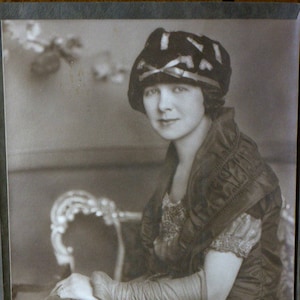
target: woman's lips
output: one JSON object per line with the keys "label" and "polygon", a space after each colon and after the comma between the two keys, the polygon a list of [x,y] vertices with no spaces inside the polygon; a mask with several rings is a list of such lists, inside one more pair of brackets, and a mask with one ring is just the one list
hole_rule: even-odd
{"label": "woman's lips", "polygon": [[178,119],[176,118],[170,118],[166,119],[159,119],[159,121],[162,125],[167,126],[167,125],[171,125],[178,121]]}

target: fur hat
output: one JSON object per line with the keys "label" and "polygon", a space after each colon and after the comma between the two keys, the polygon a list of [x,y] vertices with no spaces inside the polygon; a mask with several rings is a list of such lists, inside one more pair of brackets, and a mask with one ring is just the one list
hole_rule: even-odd
{"label": "fur hat", "polygon": [[133,109],[144,112],[143,97],[143,89],[148,86],[159,83],[185,83],[200,86],[203,84],[211,86],[217,89],[222,98],[228,91],[231,73],[230,58],[227,52],[220,43],[205,36],[199,36],[191,33],[180,31],[168,32],[161,28],[159,28],[150,34],[144,48],[136,60],[132,68],[130,78],[128,94],[129,102]]}

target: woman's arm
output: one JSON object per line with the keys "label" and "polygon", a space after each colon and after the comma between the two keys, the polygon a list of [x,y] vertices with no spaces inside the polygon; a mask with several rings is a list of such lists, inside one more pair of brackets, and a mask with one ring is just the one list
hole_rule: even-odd
{"label": "woman's arm", "polygon": [[208,299],[217,299],[219,300],[226,299],[234,283],[242,262],[243,258],[246,258],[254,246],[259,240],[261,236],[261,220],[255,218],[248,214],[243,213],[227,228],[214,240],[210,246],[210,250],[206,254],[204,264],[208,289]]}
{"label": "woman's arm", "polygon": [[163,278],[152,280],[145,280],[142,282],[118,282],[113,280],[104,273],[102,272],[94,272],[92,278],[92,283],[94,290],[94,294],[98,299],[107,300],[126,300],[130,299],[135,300],[184,300],[202,300],[207,299],[206,295],[205,274],[203,270],[191,275],[176,279]]}
{"label": "woman's arm", "polygon": [[226,299],[232,287],[242,262],[242,258],[237,257],[234,253],[222,253],[211,249],[206,256],[204,269],[192,275],[176,279],[168,279],[164,278],[155,280],[148,280],[141,282],[136,282],[120,283],[112,280],[105,274],[101,272],[95,272],[92,277],[92,282],[94,289],[94,295],[100,299],[125,300],[129,299],[148,300],[156,299],[165,300],[219,300]]}
{"label": "woman's arm", "polygon": [[228,295],[232,288],[241,265],[243,260],[242,258],[238,257],[232,252],[221,252],[213,250],[209,250],[206,255],[204,264],[204,268],[206,276],[207,294],[207,300],[221,300],[226,299]]}
{"label": "woman's arm", "polygon": [[57,294],[63,299],[68,298],[86,300],[98,299],[105,300],[126,300],[130,299],[145,300],[151,300],[155,299],[164,300],[221,300],[226,298],[231,289],[241,264],[242,260],[232,253],[222,253],[211,249],[206,256],[204,269],[192,275],[176,279],[170,279],[166,278],[154,280],[134,281],[124,283],[113,280],[103,272],[94,272],[91,281],[88,277],[78,274],[74,274],[58,284],[52,294]]}

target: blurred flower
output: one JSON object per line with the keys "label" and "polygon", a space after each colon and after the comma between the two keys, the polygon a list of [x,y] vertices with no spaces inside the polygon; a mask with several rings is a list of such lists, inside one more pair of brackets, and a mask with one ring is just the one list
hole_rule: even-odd
{"label": "blurred flower", "polygon": [[109,76],[111,75],[112,71],[111,65],[107,63],[101,63],[94,65],[92,70],[93,72],[94,77],[96,80],[100,80],[104,81],[108,80]]}
{"label": "blurred flower", "polygon": [[46,50],[38,56],[36,58],[32,63],[31,66],[31,71],[36,74],[39,75],[47,75],[55,72],[59,69],[60,65],[60,56],[58,52],[50,50]]}
{"label": "blurred flower", "polygon": [[[45,40],[40,37],[41,33],[41,28],[39,23],[31,20],[26,22],[24,27],[24,22],[14,22],[9,20],[3,21],[3,30],[11,39],[16,40],[25,50],[33,50],[38,55],[31,64],[31,68],[32,72],[41,75],[50,74],[56,72],[59,68],[61,63],[61,59],[65,60],[68,64],[72,64],[80,57],[82,45],[81,41],[78,37],[72,36],[65,38],[59,37],[55,37],[48,40]],[[7,49],[6,58],[9,53]]]}
{"label": "blurred flower", "polygon": [[4,20],[2,24],[3,26],[2,28],[4,33],[8,35],[9,37],[13,39],[14,37],[14,33],[13,22],[9,20]]}
{"label": "blurred flower", "polygon": [[69,36],[65,39],[59,38],[55,38],[53,41],[53,46],[55,46],[58,50],[62,58],[64,59],[70,64],[77,60],[80,56],[81,54],[81,50],[83,46],[81,40],[77,37],[73,36]]}
{"label": "blurred flower", "polygon": [[99,56],[102,56],[101,60],[103,61],[95,64],[92,68],[93,75],[96,80],[103,81],[110,81],[114,83],[120,83],[124,82],[126,73],[130,70],[126,67],[124,65],[120,63],[116,63],[112,62],[109,51],[105,51]]}
{"label": "blurred flower", "polygon": [[116,83],[120,83],[124,82],[125,77],[123,73],[115,73],[117,74],[112,74],[110,78],[112,82]]}
{"label": "blurred flower", "polygon": [[32,50],[38,53],[41,53],[44,49],[46,45],[46,42],[38,38],[41,32],[40,26],[38,22],[34,21],[30,21],[26,22],[26,24],[24,28],[23,23],[18,23],[8,20],[7,20],[3,22],[4,26],[4,33],[8,34],[9,37],[14,40],[17,40],[20,45],[25,49],[30,50]]}
{"label": "blurred flower", "polygon": [[27,40],[36,40],[36,38],[40,35],[41,31],[40,25],[36,22],[32,21],[29,21],[26,25],[26,32]]}
{"label": "blurred flower", "polygon": [[32,72],[38,75],[45,75],[50,74],[55,72],[59,69],[60,65],[60,60],[63,59],[69,64],[74,63],[79,57],[79,53],[78,49],[82,47],[80,39],[75,37],[65,39],[58,37],[54,37],[45,48],[43,52],[38,56],[36,58],[32,63],[31,68]]}

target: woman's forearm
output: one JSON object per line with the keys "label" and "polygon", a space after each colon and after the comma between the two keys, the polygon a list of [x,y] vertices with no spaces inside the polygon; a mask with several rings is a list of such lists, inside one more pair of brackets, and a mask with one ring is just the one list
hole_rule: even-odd
{"label": "woman's forearm", "polygon": [[[95,272],[92,277],[92,281],[94,288],[94,295],[100,299],[123,300],[131,299],[142,300],[153,300],[157,299],[162,300],[180,300],[184,299],[189,300],[206,300],[206,283],[204,271],[200,271],[192,275],[176,279],[168,279],[146,280],[142,282],[138,282],[134,281],[125,283],[113,281],[111,286],[107,285],[103,287],[103,273]],[[106,289],[105,294],[110,294],[110,297],[103,295],[103,288]]]}

